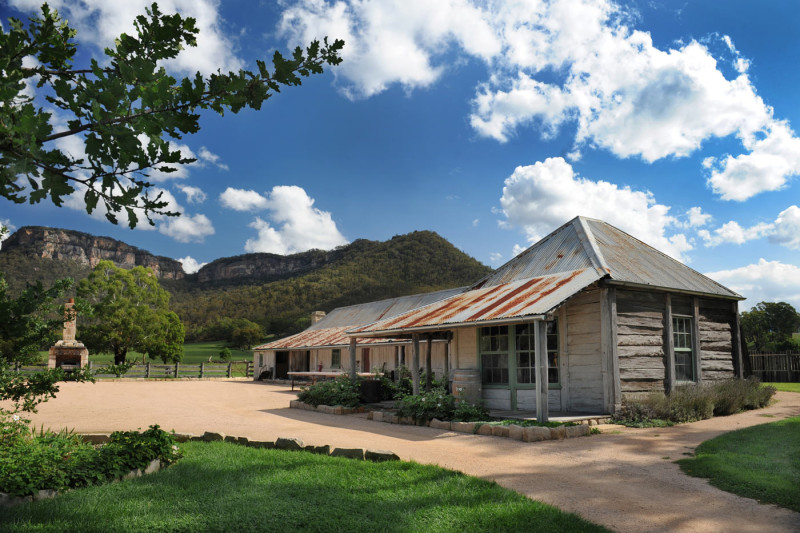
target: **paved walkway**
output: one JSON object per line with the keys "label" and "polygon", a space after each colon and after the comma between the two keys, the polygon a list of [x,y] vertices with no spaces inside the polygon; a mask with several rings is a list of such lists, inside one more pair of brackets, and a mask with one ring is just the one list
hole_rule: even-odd
{"label": "paved walkway", "polygon": [[701,479],[684,476],[673,461],[693,451],[701,442],[731,430],[800,415],[800,393],[777,393],[778,402],[767,409],[667,428],[637,429],[601,426],[605,434],[556,442],[524,443],[507,439],[455,433],[421,427],[393,425],[366,420],[364,416],[334,416],[287,408],[289,401],[297,396],[286,387],[246,381],[186,381],[178,382],[99,382],[95,384],[64,383],[56,399],[42,405],[32,421],[54,429],[68,427],[84,433],[141,428],[156,423],[167,429],[198,434],[209,429],[256,440],[273,440],[280,436],[299,437],[307,444],[384,449],[394,451],[403,459],[435,464],[496,481],[501,485],[622,532],[663,531],[712,531],[761,532],[800,531],[800,514],[720,491]]}

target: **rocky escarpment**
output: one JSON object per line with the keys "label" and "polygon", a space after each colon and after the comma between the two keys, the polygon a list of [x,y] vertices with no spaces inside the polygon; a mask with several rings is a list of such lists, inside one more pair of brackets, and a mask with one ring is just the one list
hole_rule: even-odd
{"label": "rocky escarpment", "polygon": [[119,267],[128,269],[138,266],[151,268],[158,278],[169,279],[182,279],[185,275],[181,263],[173,259],[154,255],[146,251],[109,237],[96,236],[78,231],[36,226],[26,226],[19,229],[2,243],[3,253],[14,251],[25,255],[54,260],[71,260],[81,265],[94,267],[102,260],[109,260]]}
{"label": "rocky escarpment", "polygon": [[318,250],[311,251],[285,256],[267,253],[256,253],[218,259],[202,267],[195,275],[197,281],[204,283],[217,281],[238,280],[245,278],[251,278],[266,281],[274,280],[301,274],[321,267],[331,262],[337,253]]}

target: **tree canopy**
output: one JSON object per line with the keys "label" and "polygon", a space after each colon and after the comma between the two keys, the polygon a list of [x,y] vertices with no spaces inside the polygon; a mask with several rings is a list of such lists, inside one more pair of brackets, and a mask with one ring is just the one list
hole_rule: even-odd
{"label": "tree canopy", "polygon": [[161,287],[152,271],[140,266],[128,270],[116,267],[111,261],[100,261],[88,277],[80,282],[78,289],[78,295],[92,311],[92,317],[84,317],[78,327],[81,340],[91,352],[114,353],[114,364],[125,364],[128,350],[135,350],[161,359],[165,362],[176,362],[181,360],[183,353],[184,328],[177,315],[169,309],[169,294]]}
{"label": "tree canopy", "polygon": [[[257,109],[282,87],[301,85],[301,78],[323,72],[323,66],[341,63],[339,53],[345,42],[314,41],[304,50],[298,46],[287,59],[275,51],[270,72],[265,61],[257,61],[256,71],[220,72],[205,77],[199,73],[178,80],[168,74],[161,63],[175,57],[185,46],[196,46],[197,29],[194,18],[162,13],[155,3],[134,21],[136,35],[121,34],[112,48],[105,48],[105,59],[77,67],[73,62],[77,51],[76,32],[45,3],[41,8],[41,17],[32,17],[27,25],[15,18],[0,27],[0,141],[0,195],[12,201],[36,203],[49,196],[54,205],[61,206],[65,197],[79,190],[83,195],[87,212],[92,213],[102,199],[107,219],[117,224],[117,214],[125,209],[130,227],[135,227],[142,215],[153,225],[152,214],[177,216],[159,194],[153,195],[147,172],[175,172],[176,166],[193,162],[170,144],[170,140],[199,131],[200,110],[236,113],[245,108]],[[84,139],[85,156],[77,156],[57,148],[57,140],[76,135]],[[35,82],[36,89],[54,109],[37,108],[29,90]],[[54,132],[53,115],[54,110],[66,118],[65,125]],[[27,177],[27,185],[18,180],[20,176]],[[26,57],[36,59],[29,67]]]}
{"label": "tree canopy", "polygon": [[760,302],[748,312],[743,312],[741,318],[741,324],[746,342],[756,351],[784,350],[790,347],[792,334],[800,327],[800,315],[791,304],[784,302]]}

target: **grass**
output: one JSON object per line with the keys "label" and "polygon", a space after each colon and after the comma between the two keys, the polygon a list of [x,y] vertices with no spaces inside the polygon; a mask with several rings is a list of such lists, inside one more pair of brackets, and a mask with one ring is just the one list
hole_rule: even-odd
{"label": "grass", "polygon": [[11,508],[0,514],[0,531],[103,531],[346,531],[350,532],[463,531],[607,531],[601,527],[547,505],[530,500],[497,484],[437,467],[404,462],[374,463],[313,455],[309,453],[248,448],[226,443],[189,443],[182,445],[186,457],[167,470],[130,481],[73,491],[53,499]]}
{"label": "grass", "polygon": [[725,434],[705,442],[698,447],[694,458],[681,459],[678,463],[683,471],[691,476],[707,478],[711,484],[723,490],[742,496],[755,499],[763,503],[771,503],[800,512],[800,433],[800,416],[781,421],[752,427]]}
{"label": "grass", "polygon": [[[225,341],[210,341],[212,342],[184,344],[184,355],[181,363],[194,365],[209,361],[209,356],[216,362],[222,362],[218,353],[226,346]],[[234,363],[233,372],[233,377],[243,377],[245,369],[243,364],[236,365],[235,361],[253,361],[253,354],[252,350],[241,350],[229,347],[231,354],[231,359]],[[113,354],[93,354],[88,357],[94,367],[102,366],[113,362]],[[127,357],[128,361],[142,362],[143,354],[135,351],[129,351]],[[46,362],[48,357],[48,351],[41,351],[40,356],[40,362]],[[162,364],[161,359],[149,359],[145,360],[155,364]]]}
{"label": "grass", "polygon": [[800,393],[800,383],[778,383],[772,382],[770,383],[764,383],[764,385],[768,385],[772,386],[779,391]]}

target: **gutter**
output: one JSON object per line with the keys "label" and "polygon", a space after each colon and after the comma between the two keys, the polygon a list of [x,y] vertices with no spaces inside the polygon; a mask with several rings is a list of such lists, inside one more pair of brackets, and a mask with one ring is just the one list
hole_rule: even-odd
{"label": "gutter", "polygon": [[344,332],[348,337],[355,338],[363,337],[366,338],[378,337],[402,334],[441,331],[466,327],[480,327],[511,324],[516,324],[540,321],[547,319],[547,314],[538,314],[536,315],[529,315],[522,317],[516,317],[470,322],[463,322],[404,328],[366,332]]}
{"label": "gutter", "polygon": [[734,301],[741,301],[747,298],[735,293],[737,296],[729,295],[723,295],[698,291],[693,291],[689,290],[672,288],[632,282],[620,281],[609,278],[601,281],[602,284],[608,286],[614,286],[634,289],[638,289],[671,293],[682,294],[694,296],[700,296],[724,299]]}

